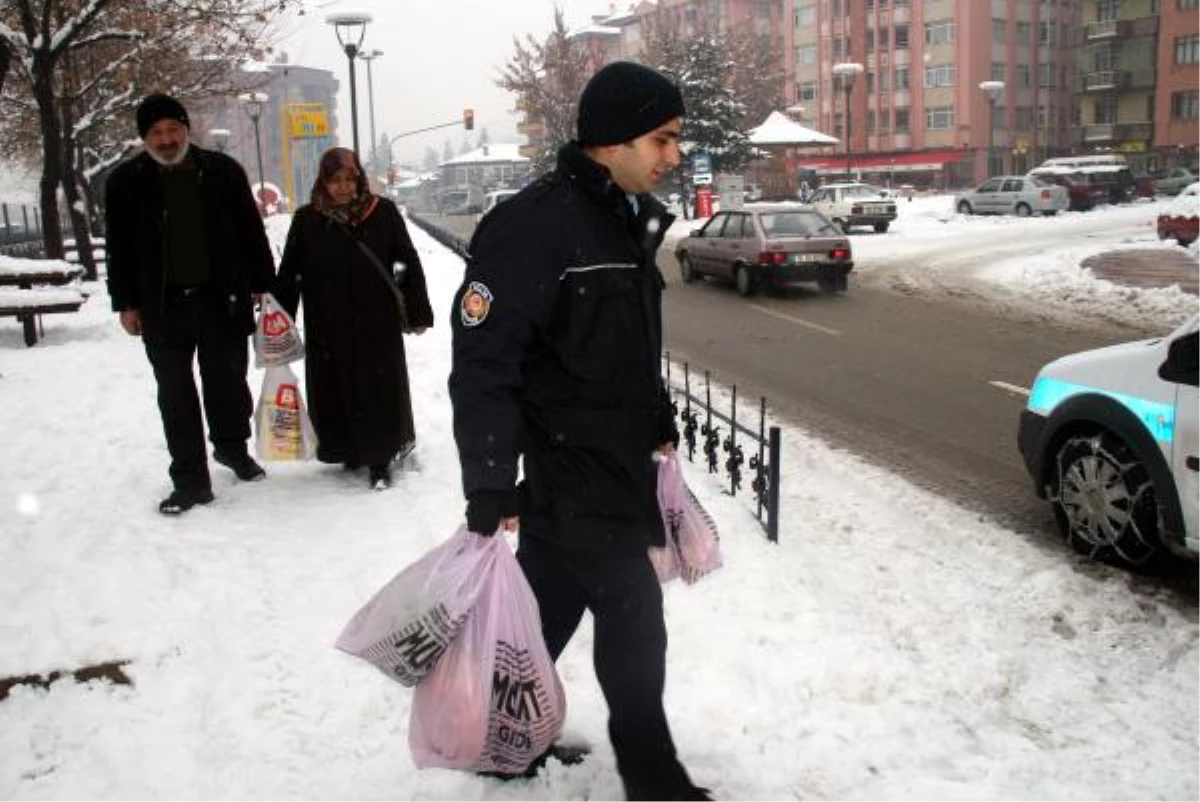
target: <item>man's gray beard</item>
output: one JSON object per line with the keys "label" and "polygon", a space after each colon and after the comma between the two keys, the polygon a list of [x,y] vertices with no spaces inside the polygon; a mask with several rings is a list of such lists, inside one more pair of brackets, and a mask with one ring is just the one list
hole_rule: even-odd
{"label": "man's gray beard", "polygon": [[176,158],[169,160],[163,158],[155,151],[149,147],[145,147],[146,152],[159,164],[163,166],[170,167],[177,166],[183,162],[187,155],[190,147],[190,142],[185,142],[179,152]]}

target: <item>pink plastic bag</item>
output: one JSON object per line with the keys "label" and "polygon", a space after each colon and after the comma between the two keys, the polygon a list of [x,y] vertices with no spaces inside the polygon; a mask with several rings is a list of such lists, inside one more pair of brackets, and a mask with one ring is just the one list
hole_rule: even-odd
{"label": "pink plastic bag", "polygon": [[678,454],[662,455],[659,463],[658,478],[658,500],[664,526],[666,543],[663,547],[650,547],[649,554],[660,582],[665,583],[680,576],[686,584],[691,584],[722,565],[717,526],[684,482]]}
{"label": "pink plastic bag", "polygon": [[374,665],[391,678],[406,686],[414,686],[432,670],[457,634],[475,603],[497,552],[462,527],[455,535],[404,569],[375,594],[348,622],[334,644],[337,648]]}
{"label": "pink plastic bag", "polygon": [[411,710],[409,743],[415,764],[420,768],[435,767],[519,774],[549,748],[560,732],[567,712],[564,692],[544,642],[536,599],[504,537],[485,538],[473,534],[495,552],[495,557],[482,581],[482,591],[463,628],[434,668],[416,687]]}

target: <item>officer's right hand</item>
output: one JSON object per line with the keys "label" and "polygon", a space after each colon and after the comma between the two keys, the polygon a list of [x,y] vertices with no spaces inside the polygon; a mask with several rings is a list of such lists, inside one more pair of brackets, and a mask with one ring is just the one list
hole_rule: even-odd
{"label": "officer's right hand", "polygon": [[476,490],[468,499],[466,510],[467,527],[470,532],[491,538],[501,527],[506,531],[516,531],[519,523],[515,496],[512,491],[489,490]]}
{"label": "officer's right hand", "polygon": [[140,336],[142,333],[142,324],[139,310],[135,309],[126,309],[120,311],[119,316],[120,323],[123,329],[131,336]]}

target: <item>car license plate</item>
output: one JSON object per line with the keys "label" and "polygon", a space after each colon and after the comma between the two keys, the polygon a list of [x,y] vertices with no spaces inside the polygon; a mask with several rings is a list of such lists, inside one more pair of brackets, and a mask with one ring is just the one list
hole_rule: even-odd
{"label": "car license plate", "polygon": [[882,214],[887,212],[887,207],[884,205],[868,205],[864,207],[867,214]]}
{"label": "car license plate", "polygon": [[794,264],[799,263],[808,263],[820,261],[822,257],[821,254],[813,253],[804,253],[800,254],[792,254],[792,261]]}

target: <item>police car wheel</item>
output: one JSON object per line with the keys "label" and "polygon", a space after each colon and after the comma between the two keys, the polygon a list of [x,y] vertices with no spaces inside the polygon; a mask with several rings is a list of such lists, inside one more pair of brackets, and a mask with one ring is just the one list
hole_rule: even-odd
{"label": "police car wheel", "polygon": [[1077,552],[1100,561],[1133,566],[1142,565],[1160,550],[1159,525],[1155,489],[1145,468],[1129,448],[1119,439],[1106,431],[1074,435],[1062,443],[1055,457],[1055,465],[1051,478],[1050,497],[1056,519],[1068,542]]}

